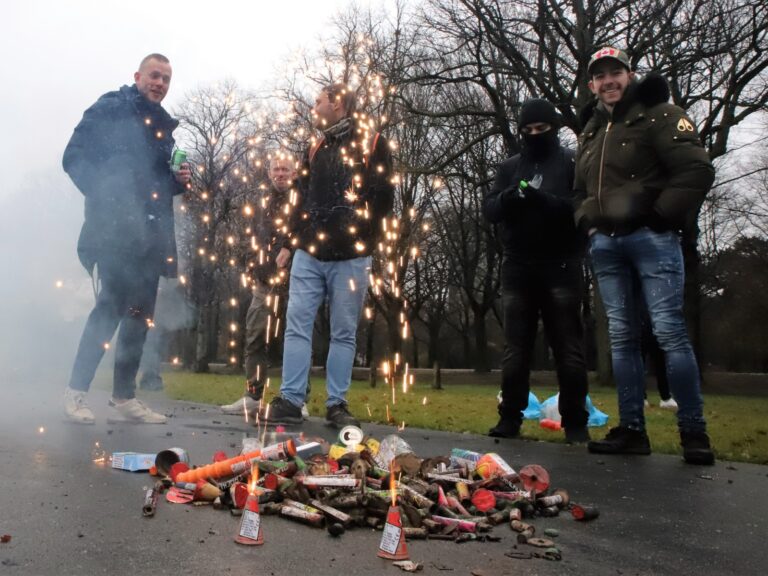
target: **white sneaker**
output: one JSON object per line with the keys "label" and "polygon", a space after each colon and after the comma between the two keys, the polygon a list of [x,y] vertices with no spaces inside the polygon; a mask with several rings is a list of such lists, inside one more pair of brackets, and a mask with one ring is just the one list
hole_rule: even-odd
{"label": "white sneaker", "polygon": [[646,398],[644,401],[644,406],[645,408],[649,408],[650,407],[650,403]]}
{"label": "white sneaker", "polygon": [[500,404],[503,402],[502,391],[500,390],[496,396],[498,404]]}
{"label": "white sneaker", "polygon": [[167,420],[165,415],[153,411],[140,401],[135,398],[125,401],[117,401],[113,398],[110,402],[110,405],[123,415],[127,419],[135,422],[151,424],[165,424]]}
{"label": "white sneaker", "polygon": [[238,415],[243,416],[247,410],[248,415],[252,417],[258,412],[260,402],[249,396],[245,395],[231,404],[220,406],[220,410],[225,414],[232,415]]}
{"label": "white sneaker", "polygon": [[95,424],[95,418],[93,413],[86,403],[86,393],[67,387],[64,393],[64,410],[66,415],[71,421],[83,424]]}
{"label": "white sneaker", "polygon": [[667,400],[660,400],[659,407],[663,409],[667,409],[675,411],[678,409],[678,405],[674,398],[671,397]]}
{"label": "white sneaker", "polygon": [[301,410],[301,414],[303,419],[306,420],[308,419],[310,415],[306,403],[303,403],[302,406]]}

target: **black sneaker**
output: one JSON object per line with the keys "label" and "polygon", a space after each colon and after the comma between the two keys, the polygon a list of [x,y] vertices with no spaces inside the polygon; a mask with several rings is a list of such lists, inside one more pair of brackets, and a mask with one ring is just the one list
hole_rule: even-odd
{"label": "black sneaker", "polygon": [[516,438],[520,436],[521,421],[502,416],[496,426],[490,429],[487,436],[499,438]]}
{"label": "black sneaker", "polygon": [[602,440],[588,442],[588,451],[592,453],[603,454],[625,454],[648,455],[651,453],[651,449],[648,437],[646,431],[640,431],[621,426],[611,428],[607,436]]}
{"label": "black sneaker", "polygon": [[349,412],[348,405],[344,402],[343,402],[327,408],[326,417],[326,424],[339,429],[350,425],[360,427],[360,422]]}
{"label": "black sneaker", "polygon": [[584,444],[590,442],[591,438],[588,430],[586,426],[582,426],[580,427],[570,427],[565,429],[565,438],[567,443],[574,444]]}
{"label": "black sneaker", "polygon": [[686,463],[698,465],[713,465],[715,461],[714,455],[711,449],[710,440],[708,436],[705,432],[689,432],[681,431],[681,444],[683,448],[683,458]]}
{"label": "black sneaker", "polygon": [[303,422],[301,411],[301,407],[296,406],[289,401],[277,395],[270,403],[267,408],[259,414],[260,418],[265,425],[297,425]]}

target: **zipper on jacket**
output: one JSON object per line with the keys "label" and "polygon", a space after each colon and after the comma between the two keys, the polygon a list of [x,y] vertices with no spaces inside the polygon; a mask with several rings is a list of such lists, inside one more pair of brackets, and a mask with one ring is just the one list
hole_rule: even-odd
{"label": "zipper on jacket", "polygon": [[607,123],[601,150],[599,170],[598,181],[598,186],[597,197],[599,210],[601,215],[603,214],[601,199],[602,188],[603,180],[604,162],[604,158],[607,140],[610,129],[612,125],[612,120]]}

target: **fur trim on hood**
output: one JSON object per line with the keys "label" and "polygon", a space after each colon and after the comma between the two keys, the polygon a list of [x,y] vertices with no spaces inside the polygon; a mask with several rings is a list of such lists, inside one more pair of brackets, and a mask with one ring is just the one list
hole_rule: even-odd
{"label": "fur trim on hood", "polygon": [[[670,91],[668,83],[662,75],[656,72],[651,72],[640,80],[631,82],[621,102],[629,100],[637,100],[647,107],[651,107],[668,101],[670,97]],[[595,98],[580,111],[579,116],[582,128],[584,127],[592,116],[599,100]]]}

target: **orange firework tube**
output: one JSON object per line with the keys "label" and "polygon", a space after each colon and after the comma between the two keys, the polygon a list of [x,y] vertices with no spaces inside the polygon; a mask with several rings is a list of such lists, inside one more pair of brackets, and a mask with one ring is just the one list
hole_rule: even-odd
{"label": "orange firework tube", "polygon": [[196,482],[202,479],[214,479],[238,475],[251,470],[252,461],[262,459],[262,455],[273,458],[283,455],[292,456],[296,454],[295,444],[291,438],[277,445],[266,447],[262,450],[257,450],[228,459],[178,474],[176,480],[180,482]]}

